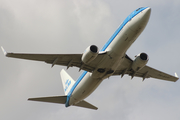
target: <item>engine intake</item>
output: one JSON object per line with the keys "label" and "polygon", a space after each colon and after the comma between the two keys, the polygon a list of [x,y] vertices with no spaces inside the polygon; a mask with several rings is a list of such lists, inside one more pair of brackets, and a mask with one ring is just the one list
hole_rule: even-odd
{"label": "engine intake", "polygon": [[94,45],[91,45],[90,48],[91,51],[95,53],[99,52],[98,51],[98,47]]}
{"label": "engine intake", "polygon": [[98,49],[98,47],[94,45],[92,45],[88,47],[83,54],[81,59],[83,63],[87,64],[94,60],[97,56],[99,52]]}
{"label": "engine intake", "polygon": [[134,71],[138,71],[144,67],[147,63],[149,59],[148,55],[145,53],[141,53],[139,54],[138,54],[132,64],[132,68]]}
{"label": "engine intake", "polygon": [[148,59],[148,55],[146,53],[142,53],[141,52],[140,57],[142,60],[147,60]]}

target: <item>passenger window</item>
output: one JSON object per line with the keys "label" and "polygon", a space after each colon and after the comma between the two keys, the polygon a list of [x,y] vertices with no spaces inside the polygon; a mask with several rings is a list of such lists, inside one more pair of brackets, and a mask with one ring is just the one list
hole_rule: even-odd
{"label": "passenger window", "polygon": [[137,11],[138,11],[143,7],[141,7],[136,10]]}

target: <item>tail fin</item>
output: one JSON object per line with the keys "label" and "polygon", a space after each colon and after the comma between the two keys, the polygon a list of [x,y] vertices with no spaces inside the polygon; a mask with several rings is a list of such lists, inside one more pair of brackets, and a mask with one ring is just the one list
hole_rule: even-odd
{"label": "tail fin", "polygon": [[64,90],[66,96],[68,94],[75,82],[67,73],[63,68],[60,73],[61,78]]}

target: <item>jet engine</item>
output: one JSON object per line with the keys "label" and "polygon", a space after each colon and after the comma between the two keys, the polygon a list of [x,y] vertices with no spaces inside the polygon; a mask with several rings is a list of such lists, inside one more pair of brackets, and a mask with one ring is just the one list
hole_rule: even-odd
{"label": "jet engine", "polygon": [[138,54],[132,64],[132,69],[135,71],[137,71],[143,68],[147,63],[149,59],[148,55],[145,53],[141,53],[139,54]]}
{"label": "jet engine", "polygon": [[83,54],[81,59],[83,63],[87,64],[94,60],[98,55],[99,51],[98,52],[98,47],[94,45],[92,45],[88,47]]}

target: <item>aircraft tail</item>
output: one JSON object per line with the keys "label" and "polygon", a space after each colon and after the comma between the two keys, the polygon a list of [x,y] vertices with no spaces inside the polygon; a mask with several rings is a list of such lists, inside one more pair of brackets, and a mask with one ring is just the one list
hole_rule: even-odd
{"label": "aircraft tail", "polygon": [[[43,102],[56,103],[61,104],[65,104],[67,99],[67,96],[54,96],[50,97],[46,97],[34,98],[30,98],[27,100],[34,101]],[[84,100],[83,100],[78,103],[72,106],[74,106],[86,108],[97,110],[98,108],[95,106],[89,103]]]}
{"label": "aircraft tail", "polygon": [[[65,94],[65,96],[56,96],[44,97],[34,98],[30,98],[27,100],[34,101],[43,102],[56,103],[61,104],[65,104],[67,100],[67,95],[73,86],[75,82],[66,72],[63,68],[60,73],[60,74],[62,81],[63,86]],[[99,109],[95,106],[89,103],[84,100],[80,101],[79,103],[72,105],[74,106],[87,108],[96,110]]]}
{"label": "aircraft tail", "polygon": [[60,73],[61,78],[64,90],[66,96],[68,94],[75,82],[71,77],[72,76],[68,75],[68,74],[63,68]]}
{"label": "aircraft tail", "polygon": [[67,95],[68,93],[71,89],[75,82],[66,72],[63,68],[60,73],[61,78],[65,94],[65,96],[54,96],[46,97],[32,98],[27,99],[31,101],[48,102],[53,103],[65,104],[67,99]]}

